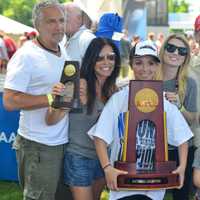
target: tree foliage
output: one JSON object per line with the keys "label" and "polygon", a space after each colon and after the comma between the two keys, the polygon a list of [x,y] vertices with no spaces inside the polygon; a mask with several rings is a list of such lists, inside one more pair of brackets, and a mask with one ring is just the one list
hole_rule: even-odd
{"label": "tree foliage", "polygon": [[[0,0],[0,5],[1,5],[0,9],[0,13],[10,18],[20,22],[29,26],[32,26],[32,10],[34,6],[35,3],[39,1],[40,0]],[[59,0],[60,4],[61,3],[67,2],[72,0]]]}
{"label": "tree foliage", "polygon": [[3,11],[8,8],[9,2],[11,0],[0,0],[0,6],[1,4],[0,9],[0,14],[3,14]]}
{"label": "tree foliage", "polygon": [[169,12],[174,13],[186,13],[188,12],[189,4],[190,3],[188,3],[184,0],[168,0],[168,8]]}

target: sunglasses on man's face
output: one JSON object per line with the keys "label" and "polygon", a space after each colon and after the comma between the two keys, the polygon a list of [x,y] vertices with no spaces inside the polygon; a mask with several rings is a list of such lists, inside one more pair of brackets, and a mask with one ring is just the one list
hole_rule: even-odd
{"label": "sunglasses on man's face", "polygon": [[98,63],[99,62],[105,60],[106,59],[110,61],[114,61],[115,59],[115,54],[113,53],[109,53],[111,54],[103,55],[99,55],[97,58]]}
{"label": "sunglasses on man's face", "polygon": [[168,43],[167,45],[166,43],[165,50],[170,53],[174,53],[176,50],[177,49],[178,50],[178,54],[182,56],[186,56],[188,52],[188,49],[185,47],[178,47],[172,44]]}

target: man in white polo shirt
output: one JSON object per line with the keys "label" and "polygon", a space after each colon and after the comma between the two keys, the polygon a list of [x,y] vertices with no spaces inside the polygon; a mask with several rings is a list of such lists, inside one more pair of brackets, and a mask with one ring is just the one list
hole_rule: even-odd
{"label": "man in white polo shirt", "polygon": [[62,42],[62,43],[65,47],[67,55],[69,56],[71,60],[79,61],[80,65],[81,63],[83,58],[86,50],[90,43],[95,37],[95,36],[90,29],[88,29],[92,22],[90,18],[76,3],[70,2],[65,4],[64,4],[66,15],[66,24],[65,36]]}

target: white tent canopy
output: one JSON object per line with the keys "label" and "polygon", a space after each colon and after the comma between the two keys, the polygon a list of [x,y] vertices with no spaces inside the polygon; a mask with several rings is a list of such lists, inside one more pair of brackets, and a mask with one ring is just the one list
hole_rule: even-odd
{"label": "white tent canopy", "polygon": [[122,1],[121,0],[115,1],[117,0],[100,0],[96,1],[92,0],[74,0],[74,2],[78,4],[82,10],[84,10],[93,21],[98,21],[98,20],[104,13],[111,12],[116,12],[120,15],[122,15],[122,8],[121,10],[122,5]]}
{"label": "white tent canopy", "polygon": [[0,30],[4,31],[5,33],[18,34],[23,34],[24,32],[28,32],[35,31],[35,29],[33,28],[16,21],[1,15],[0,16]]}

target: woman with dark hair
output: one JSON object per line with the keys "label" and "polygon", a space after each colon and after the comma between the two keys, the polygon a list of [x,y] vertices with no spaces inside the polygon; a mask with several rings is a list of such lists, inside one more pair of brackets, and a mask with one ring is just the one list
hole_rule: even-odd
{"label": "woman with dark hair", "polygon": [[[119,73],[120,67],[120,55],[118,50],[115,45],[110,39],[102,38],[95,38],[91,43],[88,48],[83,59],[81,70],[80,75],[81,73],[81,78],[85,79],[87,83],[87,94],[88,98],[87,105],[87,110],[89,114],[92,111],[95,101],[96,98],[102,99],[102,102],[104,102],[104,104],[116,89],[116,85],[115,83]],[[110,73],[109,69],[105,61],[105,56],[108,63],[109,62],[114,63],[112,72],[108,77],[105,73]],[[103,53],[103,49],[107,50],[104,52],[109,52],[109,53],[105,55],[100,52],[102,51]]]}
{"label": "woman with dark hair", "polygon": [[[120,65],[120,56],[117,48],[110,39],[99,38],[95,38],[89,45],[82,62],[81,70],[80,91],[80,98],[82,105],[82,110],[79,114],[72,111],[74,110],[69,111],[69,143],[67,144],[64,162],[64,180],[67,185],[69,185],[75,200],[80,200],[84,199],[91,200],[96,200],[100,199],[101,192],[105,184],[104,173],[98,159],[93,141],[88,137],[87,132],[94,124],[108,99],[117,89],[115,83],[119,73]],[[52,125],[58,122],[67,113],[61,109],[55,109],[49,108],[46,118],[47,124]],[[52,94],[59,95],[64,91],[64,84],[59,83],[54,86]]]}

